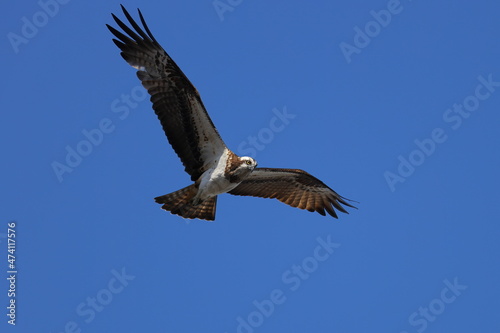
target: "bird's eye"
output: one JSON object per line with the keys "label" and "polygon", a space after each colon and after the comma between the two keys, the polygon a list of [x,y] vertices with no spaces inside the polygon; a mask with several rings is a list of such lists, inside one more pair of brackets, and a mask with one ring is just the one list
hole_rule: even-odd
{"label": "bird's eye", "polygon": [[249,160],[247,160],[246,163],[247,165],[251,165],[253,163]]}

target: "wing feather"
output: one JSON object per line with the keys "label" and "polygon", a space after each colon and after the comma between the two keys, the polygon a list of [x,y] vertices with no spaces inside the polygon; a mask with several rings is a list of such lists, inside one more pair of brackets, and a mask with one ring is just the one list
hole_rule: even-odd
{"label": "wing feather", "polygon": [[228,193],[235,195],[260,197],[265,198],[275,198],[288,205],[313,212],[315,211],[322,215],[326,215],[325,211],[335,218],[339,218],[334,208],[344,213],[348,213],[342,205],[354,208],[357,208],[346,201],[350,200],[342,197],[318,179],[303,170],[293,169],[265,168],[256,168],[242,183]]}
{"label": "wing feather", "polygon": [[210,118],[196,89],[172,59],[156,40],[150,31],[140,11],[138,10],[143,29],[138,25],[122,5],[124,14],[132,29],[114,15],[114,20],[124,33],[108,25],[106,26],[116,38],[112,41],[121,49],[121,55],[130,65],[138,70],[137,75],[150,95],[154,110],[170,143],[193,181],[197,180],[210,164],[224,152],[227,148]]}

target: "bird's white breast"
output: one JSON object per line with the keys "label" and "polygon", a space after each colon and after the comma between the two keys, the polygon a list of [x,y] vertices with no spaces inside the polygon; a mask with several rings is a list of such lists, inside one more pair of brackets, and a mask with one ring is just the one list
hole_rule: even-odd
{"label": "bird's white breast", "polygon": [[210,197],[220,194],[225,193],[235,188],[239,183],[230,183],[225,174],[226,165],[228,160],[229,152],[226,148],[223,153],[214,161],[212,166],[203,173],[198,191],[198,195],[201,200],[204,200]]}

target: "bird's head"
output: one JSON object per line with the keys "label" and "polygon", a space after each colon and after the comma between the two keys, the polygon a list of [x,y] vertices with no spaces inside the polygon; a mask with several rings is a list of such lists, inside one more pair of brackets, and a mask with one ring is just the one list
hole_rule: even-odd
{"label": "bird's head", "polygon": [[239,159],[244,163],[241,164],[239,168],[241,168],[247,170],[253,171],[257,165],[257,161],[256,160],[252,158],[247,156],[244,156]]}
{"label": "bird's head", "polygon": [[241,182],[245,178],[250,175],[257,165],[257,162],[251,157],[244,156],[239,158],[238,163],[232,162],[231,167],[228,173],[229,178],[231,182]]}

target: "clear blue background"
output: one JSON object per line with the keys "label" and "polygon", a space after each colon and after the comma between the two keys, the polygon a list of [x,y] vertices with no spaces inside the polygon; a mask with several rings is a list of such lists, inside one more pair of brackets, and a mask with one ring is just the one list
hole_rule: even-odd
{"label": "clear blue background", "polygon": [[[239,332],[496,332],[500,331],[499,243],[500,88],[493,92],[455,131],[443,118],[446,110],[475,93],[479,75],[500,82],[500,26],[498,1],[401,1],[402,10],[347,62],[339,46],[342,42],[354,44],[355,26],[362,28],[375,18],[369,12],[387,9],[387,1],[233,1],[234,6],[220,17],[211,1],[127,1],[123,3],[137,19],[136,7],[140,7],[153,33],[199,90],[213,120],[228,146],[236,152],[240,144],[269,126],[275,108],[297,116],[257,154],[258,166],[304,168],[343,195],[360,202],[358,208],[337,220],[289,207],[274,200],[220,195],[216,222],[186,221],[161,210],[152,198],[184,187],[191,182],[166,139],[147,99],[136,99],[127,116],[113,112],[112,103],[122,107],[121,95],[141,95],[134,70],[123,61],[104,23],[112,23],[111,12],[123,18],[118,1],[68,1],[15,52],[7,34],[22,34],[23,16],[30,21],[43,9],[35,0],[12,2],[0,14],[2,72],[0,140],[1,149],[0,266],[6,277],[6,222],[17,221],[18,315],[16,327],[7,324],[7,280],[0,281],[0,331],[5,332],[66,332],[119,332],[238,332],[238,318],[260,318],[253,302],[269,300],[271,291],[279,288],[287,299],[255,327],[239,328]],[[85,137],[81,131],[94,129],[107,117],[115,127],[60,183],[51,163],[65,163],[67,145],[75,149]],[[398,173],[399,155],[407,159],[417,148],[414,140],[428,139],[435,128],[442,128],[447,138],[392,192],[383,173]],[[295,265],[310,263],[320,236],[341,245],[324,261],[320,262],[295,291],[282,277]],[[440,300],[446,281],[455,281],[467,288],[448,305]],[[76,313],[79,306],[91,312],[86,299],[99,296],[107,303],[93,318]],[[109,284],[115,283],[113,270],[132,276],[120,293],[109,293]],[[438,313],[431,322],[417,313],[431,304]],[[418,324],[408,321],[416,311]]]}

